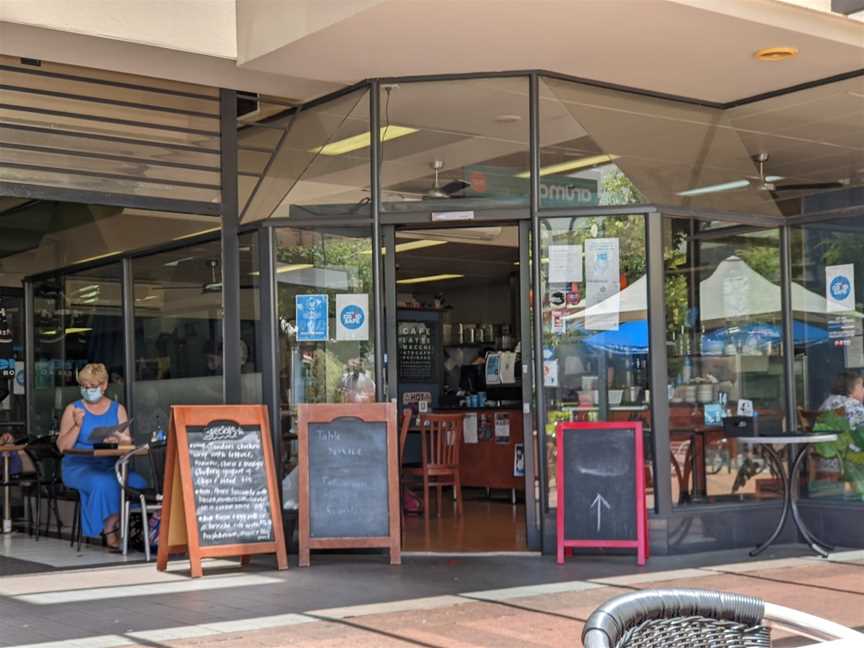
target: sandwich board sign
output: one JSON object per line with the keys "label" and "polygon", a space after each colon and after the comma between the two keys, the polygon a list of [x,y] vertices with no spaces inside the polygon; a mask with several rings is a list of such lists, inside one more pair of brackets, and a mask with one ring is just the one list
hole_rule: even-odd
{"label": "sandwich board sign", "polygon": [[287,568],[287,557],[267,411],[264,405],[172,406],[165,462],[162,514],[157,569],[164,571],[171,555],[188,554],[193,578],[202,576],[202,558],[241,556],[244,566],[253,554],[275,553],[279,570]]}

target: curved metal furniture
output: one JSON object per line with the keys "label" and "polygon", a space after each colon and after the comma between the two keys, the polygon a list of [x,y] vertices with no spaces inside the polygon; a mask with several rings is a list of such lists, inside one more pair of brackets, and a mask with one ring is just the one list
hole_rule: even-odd
{"label": "curved metal furniture", "polygon": [[[771,463],[774,470],[780,477],[783,488],[783,508],[776,527],[769,538],[750,552],[750,556],[756,556],[772,544],[782,531],[788,516],[791,512],[796,528],[813,551],[823,557],[827,557],[829,552],[834,549],[831,545],[817,538],[806,525],[797,506],[797,492],[799,476],[809,445],[815,443],[824,443],[836,441],[838,437],[835,433],[812,435],[763,437],[738,437],[739,442],[760,446],[767,460]],[[787,473],[781,455],[775,450],[774,445],[797,446],[794,457],[790,459],[790,467]]]}
{"label": "curved metal furniture", "polygon": [[754,597],[706,590],[688,589],[668,589],[633,592],[611,599],[594,611],[586,623],[581,637],[585,648],[692,648],[697,645],[712,648],[771,648],[770,627],[780,627],[815,640],[846,639],[864,643],[864,635],[839,624],[798,611],[764,602]]}

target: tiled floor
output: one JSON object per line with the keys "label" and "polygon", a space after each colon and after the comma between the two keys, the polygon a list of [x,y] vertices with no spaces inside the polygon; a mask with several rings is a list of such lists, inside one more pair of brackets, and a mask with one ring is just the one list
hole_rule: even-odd
{"label": "tiled floor", "polygon": [[38,541],[24,533],[16,533],[0,535],[0,570],[5,557],[38,565],[41,570],[45,567],[69,569],[97,565],[105,565],[139,561],[143,559],[143,555],[135,552],[130,552],[128,556],[112,553],[102,547],[82,543],[80,552],[75,545],[70,548],[69,541],[46,537],[40,537]]}
{"label": "tiled floor", "polygon": [[[544,637],[578,636],[578,619],[584,618],[592,605],[623,591],[665,583],[728,588],[730,583],[741,591],[788,597],[804,606],[821,606],[837,593],[844,607],[837,620],[847,623],[864,624],[864,552],[836,556],[834,566],[804,555],[801,546],[771,549],[771,561],[748,561],[745,551],[653,558],[647,568],[637,568],[631,556],[575,558],[558,567],[550,557],[515,556],[463,558],[407,558],[401,567],[390,566],[381,556],[320,554],[309,569],[273,570],[272,560],[261,557],[244,570],[234,561],[206,561],[204,579],[189,579],[187,562],[172,562],[167,572],[158,572],[152,563],[106,565],[85,569],[64,569],[0,579],[0,646],[84,646],[98,648],[128,645],[211,645],[216,634],[222,647],[316,645],[366,647],[395,645],[472,646],[543,645]],[[528,614],[528,625],[514,624],[500,615]]]}
{"label": "tiled floor", "polygon": [[[692,556],[677,561],[701,565],[667,570],[636,569],[631,560],[572,561],[559,568],[547,558],[470,559],[461,569],[445,568],[451,561],[409,560],[401,567],[391,568],[385,562],[342,559],[326,561],[323,567],[277,573],[260,569],[240,571],[231,561],[209,562],[212,575],[192,582],[183,573],[188,566],[180,563],[163,575],[148,565],[106,567],[94,570],[85,585],[76,571],[5,579],[0,594],[0,645],[36,648],[112,648],[122,646],[198,647],[218,644],[222,648],[297,646],[349,646],[356,648],[387,646],[465,647],[470,646],[542,646],[577,643],[583,621],[598,604],[621,593],[649,587],[694,587],[743,592],[814,613],[851,627],[864,625],[864,551],[837,553],[828,562],[807,556],[789,558],[797,550],[780,548],[770,560],[718,563],[734,554]],[[38,603],[25,597],[43,592],[43,586],[58,594],[117,588],[114,599],[78,597],[73,600],[45,599]],[[533,584],[474,590],[479,582],[506,584],[520,580]],[[778,632],[776,647],[802,645]],[[233,579],[234,587],[214,589],[202,584]],[[675,561],[654,560],[657,567],[673,567]],[[202,587],[177,589],[178,583],[201,583]]]}

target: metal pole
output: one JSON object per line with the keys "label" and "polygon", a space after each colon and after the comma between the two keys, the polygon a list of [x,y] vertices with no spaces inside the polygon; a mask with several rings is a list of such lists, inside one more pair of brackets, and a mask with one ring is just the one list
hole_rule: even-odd
{"label": "metal pole", "polygon": [[791,263],[791,231],[790,226],[786,225],[780,228],[781,288],[781,304],[783,320],[783,344],[784,378],[786,395],[785,404],[786,431],[793,434],[797,429],[797,405],[794,357],[793,316],[793,309],[791,287],[792,276]]}
{"label": "metal pole", "polygon": [[384,287],[382,283],[381,227],[380,216],[380,180],[381,164],[380,153],[380,82],[373,79],[370,89],[370,136],[371,140],[370,187],[372,219],[372,245],[373,251],[372,258],[374,306],[375,310],[374,328],[376,398],[380,401],[385,398],[384,387],[385,381],[384,360],[385,356],[384,323]]}
{"label": "metal pole", "polygon": [[[130,419],[135,415],[134,386],[136,378],[135,347],[135,312],[134,281],[132,265],[132,260],[127,257],[121,260],[122,276],[122,325],[124,334],[123,341],[125,384],[125,405]],[[139,430],[140,434],[151,434],[153,430]]]}
{"label": "metal pole", "polygon": [[220,89],[220,166],[222,210],[221,252],[223,311],[223,375],[224,403],[229,404],[240,403],[242,399],[241,386],[241,363],[240,342],[241,336],[240,313],[240,283],[238,230],[239,226],[239,212],[237,182],[237,116],[236,91]]}
{"label": "metal pole", "polygon": [[31,281],[24,281],[24,288],[24,319],[25,383],[25,406],[26,412],[25,416],[27,433],[28,437],[35,436],[33,428],[34,422],[33,409],[35,405],[35,400],[33,396],[33,391],[35,383],[35,330],[33,285]]}
{"label": "metal pole", "polygon": [[261,306],[259,367],[262,377],[262,399],[268,409],[271,428],[272,444],[277,463],[277,475],[281,483],[284,467],[281,429],[280,360],[278,306],[278,297],[275,274],[275,232],[266,226],[256,231],[260,283],[259,295]]}
{"label": "metal pole", "polygon": [[668,376],[666,335],[665,273],[663,251],[663,215],[657,211],[646,214],[648,268],[649,342],[651,426],[653,437],[655,511],[663,516],[672,512],[670,440],[668,395],[667,394]]}
{"label": "metal pole", "polygon": [[[540,208],[540,166],[539,79],[537,73],[532,73],[529,78],[529,146],[531,177],[530,182],[531,250],[531,282],[533,294],[533,369],[535,392],[535,434],[538,440],[538,458],[541,499],[540,507],[542,512],[547,509],[546,494],[548,488],[546,459],[547,455],[547,442],[545,430],[545,408],[543,388],[543,318],[541,284],[541,250],[539,212]],[[543,524],[544,518],[541,514],[541,539],[543,536]]]}

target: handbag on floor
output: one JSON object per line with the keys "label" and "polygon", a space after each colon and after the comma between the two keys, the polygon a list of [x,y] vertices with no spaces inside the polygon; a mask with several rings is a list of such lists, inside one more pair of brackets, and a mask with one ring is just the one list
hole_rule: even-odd
{"label": "handbag on floor", "polygon": [[410,514],[418,514],[422,512],[423,508],[423,502],[416,494],[409,489],[405,488],[403,492],[403,502],[402,504],[404,512]]}

